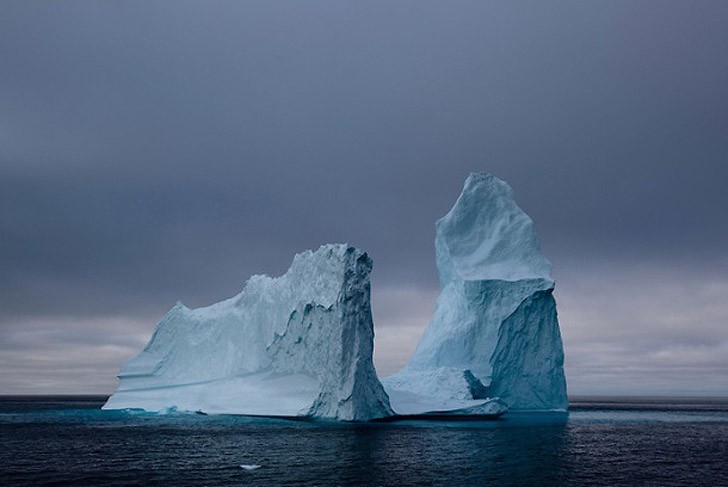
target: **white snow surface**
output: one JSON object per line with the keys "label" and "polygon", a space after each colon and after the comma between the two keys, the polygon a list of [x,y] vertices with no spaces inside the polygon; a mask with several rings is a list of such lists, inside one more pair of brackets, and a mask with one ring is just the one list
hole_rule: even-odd
{"label": "white snow surface", "polygon": [[478,415],[499,416],[507,411],[507,406],[496,398],[486,398],[483,386],[469,372],[454,368],[443,367],[412,370],[383,379],[383,383],[390,399],[390,403],[393,409],[397,414],[410,416],[425,415]]}
{"label": "white snow surface", "polygon": [[[417,403],[444,401],[452,407],[469,407],[467,401],[497,397],[512,410],[541,411],[565,411],[568,405],[563,367],[563,351],[553,295],[554,283],[550,276],[550,263],[543,257],[532,221],[516,204],[512,189],[503,181],[486,173],[473,173],[466,181],[462,193],[449,213],[436,223],[436,259],[441,287],[434,314],[415,351],[405,368],[382,381],[396,413]],[[421,399],[407,403],[399,399],[413,394]]]}
{"label": "white snow surface", "polygon": [[160,321],[146,347],[122,366],[119,387],[106,403],[103,409],[123,409],[136,408],[152,411],[176,410],[270,416],[305,416],[354,421],[363,421],[392,415],[388,399],[376,375],[372,361],[373,341],[369,276],[372,264],[366,253],[344,244],[335,244],[297,254],[286,274],[277,278],[260,275],[251,277],[240,294],[225,301],[200,309],[190,309],[179,303]]}

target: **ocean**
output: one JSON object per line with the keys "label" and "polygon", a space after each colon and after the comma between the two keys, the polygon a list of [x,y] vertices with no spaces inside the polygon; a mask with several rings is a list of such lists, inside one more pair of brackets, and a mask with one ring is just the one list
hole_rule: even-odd
{"label": "ocean", "polygon": [[[0,486],[33,485],[318,485],[415,486],[524,485],[668,486],[687,485],[728,486],[728,398],[694,398],[574,397],[568,418],[507,417],[496,421],[406,421],[360,424],[187,414],[156,414],[101,411],[105,396],[15,397],[0,397]],[[246,471],[240,465],[261,465],[257,470]]]}

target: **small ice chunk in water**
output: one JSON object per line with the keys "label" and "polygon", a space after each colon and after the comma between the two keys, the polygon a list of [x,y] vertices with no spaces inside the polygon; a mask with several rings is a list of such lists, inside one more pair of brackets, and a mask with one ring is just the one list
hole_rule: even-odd
{"label": "small ice chunk in water", "polygon": [[258,469],[261,468],[261,465],[253,464],[241,464],[240,467],[245,470],[248,471],[253,471]]}

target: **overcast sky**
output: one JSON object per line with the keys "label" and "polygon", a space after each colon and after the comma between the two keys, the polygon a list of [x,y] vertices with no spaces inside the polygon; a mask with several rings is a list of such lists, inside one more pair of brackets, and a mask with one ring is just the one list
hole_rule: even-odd
{"label": "overcast sky", "polygon": [[470,171],[488,171],[510,183],[522,208],[534,218],[546,255],[553,262],[570,394],[728,394],[728,1],[427,2],[417,1],[69,2],[5,0],[0,8],[0,389],[4,393],[111,393],[120,364],[143,347],[157,321],[178,299],[195,308],[237,294],[251,273],[283,274],[296,252],[330,242],[349,242],[371,254],[377,370],[387,376],[405,363],[431,315],[438,287],[434,258],[434,221],[450,209]]}

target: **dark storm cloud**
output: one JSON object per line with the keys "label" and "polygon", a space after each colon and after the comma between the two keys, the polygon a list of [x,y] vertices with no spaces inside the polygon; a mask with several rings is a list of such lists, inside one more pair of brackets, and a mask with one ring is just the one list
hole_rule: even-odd
{"label": "dark storm cloud", "polygon": [[[236,293],[250,273],[284,273],[295,251],[344,240],[368,250],[374,259],[374,310],[380,337],[398,343],[376,346],[401,364],[430,312],[437,285],[433,254],[433,221],[448,211],[469,171],[488,170],[513,185],[520,204],[534,219],[564,296],[561,312],[567,348],[591,347],[602,338],[600,326],[573,327],[585,300],[577,283],[594,278],[603,284],[597,292],[620,295],[637,274],[647,277],[646,304],[625,306],[632,313],[685,292],[683,287],[652,295],[649,287],[670,280],[725,279],[728,193],[728,68],[725,2],[517,2],[314,2],[72,2],[4,2],[0,21],[0,319],[5,345],[16,342],[18,329],[38,322],[58,332],[76,320],[101,337],[121,320],[150,323],[178,299],[197,307]],[[664,349],[703,337],[726,342],[724,314],[708,330],[686,338],[644,325],[639,328],[657,341],[670,338]],[[35,335],[39,349],[58,338]]]}

